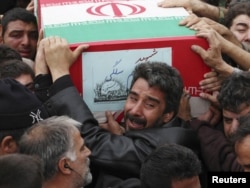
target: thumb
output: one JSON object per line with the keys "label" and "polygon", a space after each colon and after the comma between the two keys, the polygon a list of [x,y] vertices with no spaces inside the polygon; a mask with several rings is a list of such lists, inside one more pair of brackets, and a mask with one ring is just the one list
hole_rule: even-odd
{"label": "thumb", "polygon": [[197,45],[192,45],[191,47],[192,51],[193,51],[202,57],[203,57],[203,55],[205,52],[205,50],[201,47]]}
{"label": "thumb", "polygon": [[114,121],[115,121],[113,114],[109,111],[106,111],[105,114],[106,114],[107,122],[110,123]]}
{"label": "thumb", "polygon": [[115,119],[113,116],[113,115],[110,111],[106,111],[107,124],[107,128],[110,132],[114,134],[121,135],[125,132]]}

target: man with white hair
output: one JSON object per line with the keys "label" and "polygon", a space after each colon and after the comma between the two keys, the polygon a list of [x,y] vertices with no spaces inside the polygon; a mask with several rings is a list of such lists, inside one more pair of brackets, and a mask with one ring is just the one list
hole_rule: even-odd
{"label": "man with white hair", "polygon": [[33,155],[37,156],[41,158],[44,164],[44,181],[43,188],[50,188],[54,187],[67,188],[79,188],[83,187],[88,184],[92,181],[92,176],[89,169],[90,160],[89,159],[91,152],[85,145],[84,140],[81,136],[79,129],[78,128],[82,124],[66,116],[53,116],[38,123],[28,129],[22,137],[20,141],[20,152],[26,154]]}

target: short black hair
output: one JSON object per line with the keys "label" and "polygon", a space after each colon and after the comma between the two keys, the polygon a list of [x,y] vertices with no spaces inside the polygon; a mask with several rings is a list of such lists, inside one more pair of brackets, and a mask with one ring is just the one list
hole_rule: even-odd
{"label": "short black hair", "polygon": [[202,166],[200,161],[197,155],[190,149],[184,146],[176,144],[166,144],[159,147],[149,155],[146,159],[142,164],[140,175],[141,182],[142,188],[151,188],[159,187],[171,188],[172,181],[179,181],[197,176],[199,176],[202,170]]}
{"label": "short black hair", "polygon": [[32,23],[38,28],[37,18],[36,17],[33,13],[29,11],[24,8],[18,7],[11,9],[6,12],[3,16],[1,21],[2,29],[2,35],[3,37],[7,29],[8,24],[13,21],[20,20],[26,23]]}
{"label": "short black hair", "polygon": [[20,60],[14,59],[3,62],[3,63],[0,64],[0,79],[5,78],[14,78],[14,79],[18,77],[23,74],[31,75],[32,80],[33,79],[35,78],[35,74],[33,70],[29,65],[24,62]]}
{"label": "short black hair", "polygon": [[43,178],[43,166],[42,162],[38,157],[34,157],[34,156],[15,153],[16,154],[11,154],[0,156],[0,169],[1,167],[0,176],[0,187],[13,188],[19,187],[26,188],[42,188]]}
{"label": "short black hair", "polygon": [[21,60],[22,60],[22,58],[20,54],[14,49],[10,47],[5,44],[0,44],[0,66],[2,62],[14,59]]}
{"label": "short black hair", "polygon": [[234,19],[239,15],[246,15],[250,16],[250,1],[241,1],[243,2],[231,4],[228,10],[226,16],[225,14],[225,19],[224,23],[226,27],[230,28],[232,25]]}
{"label": "short black hair", "polygon": [[149,62],[142,63],[136,66],[133,73],[133,78],[132,80],[130,89],[132,88],[137,79],[141,78],[145,79],[148,83],[150,87],[156,87],[165,94],[165,101],[166,107],[164,111],[164,113],[173,112],[177,114],[181,97],[183,92],[183,87],[184,87],[182,78],[179,71],[174,67],[171,66],[164,62],[151,61],[147,61]]}
{"label": "short black hair", "polygon": [[246,116],[242,116],[238,119],[239,123],[239,127],[238,128],[230,138],[230,140],[234,145],[237,142],[241,142],[245,138],[250,135],[250,115],[244,115]]}
{"label": "short black hair", "polygon": [[241,104],[243,104],[250,105],[250,72],[248,71],[244,71],[237,74],[233,74],[229,77],[223,81],[219,94],[217,97],[218,100],[222,109],[224,109],[228,110],[232,112],[236,112],[237,113]]}

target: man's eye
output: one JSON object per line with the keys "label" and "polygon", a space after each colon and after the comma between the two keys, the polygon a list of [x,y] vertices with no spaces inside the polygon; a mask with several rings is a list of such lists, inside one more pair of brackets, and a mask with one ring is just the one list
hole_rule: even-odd
{"label": "man's eye", "polygon": [[247,31],[244,29],[242,29],[237,31],[240,33],[245,33]]}
{"label": "man's eye", "polygon": [[230,119],[224,118],[224,122],[228,124],[232,122],[232,119]]}
{"label": "man's eye", "polygon": [[147,108],[154,108],[155,106],[155,105],[151,103],[147,103],[145,104]]}
{"label": "man's eye", "polygon": [[23,35],[20,33],[13,33],[9,36],[15,38],[19,38]]}
{"label": "man's eye", "polygon": [[133,96],[128,97],[131,99],[129,100],[136,101],[137,101],[137,98]]}

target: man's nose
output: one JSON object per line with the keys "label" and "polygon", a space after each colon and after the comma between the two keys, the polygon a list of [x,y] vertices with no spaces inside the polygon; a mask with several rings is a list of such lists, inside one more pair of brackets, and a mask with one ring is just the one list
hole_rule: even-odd
{"label": "man's nose", "polygon": [[138,116],[142,114],[143,104],[143,102],[138,101],[133,107],[130,112],[131,114],[136,115]]}
{"label": "man's nose", "polygon": [[238,129],[239,124],[238,119],[234,118],[232,122],[231,129],[230,127],[230,132],[233,133]]}

